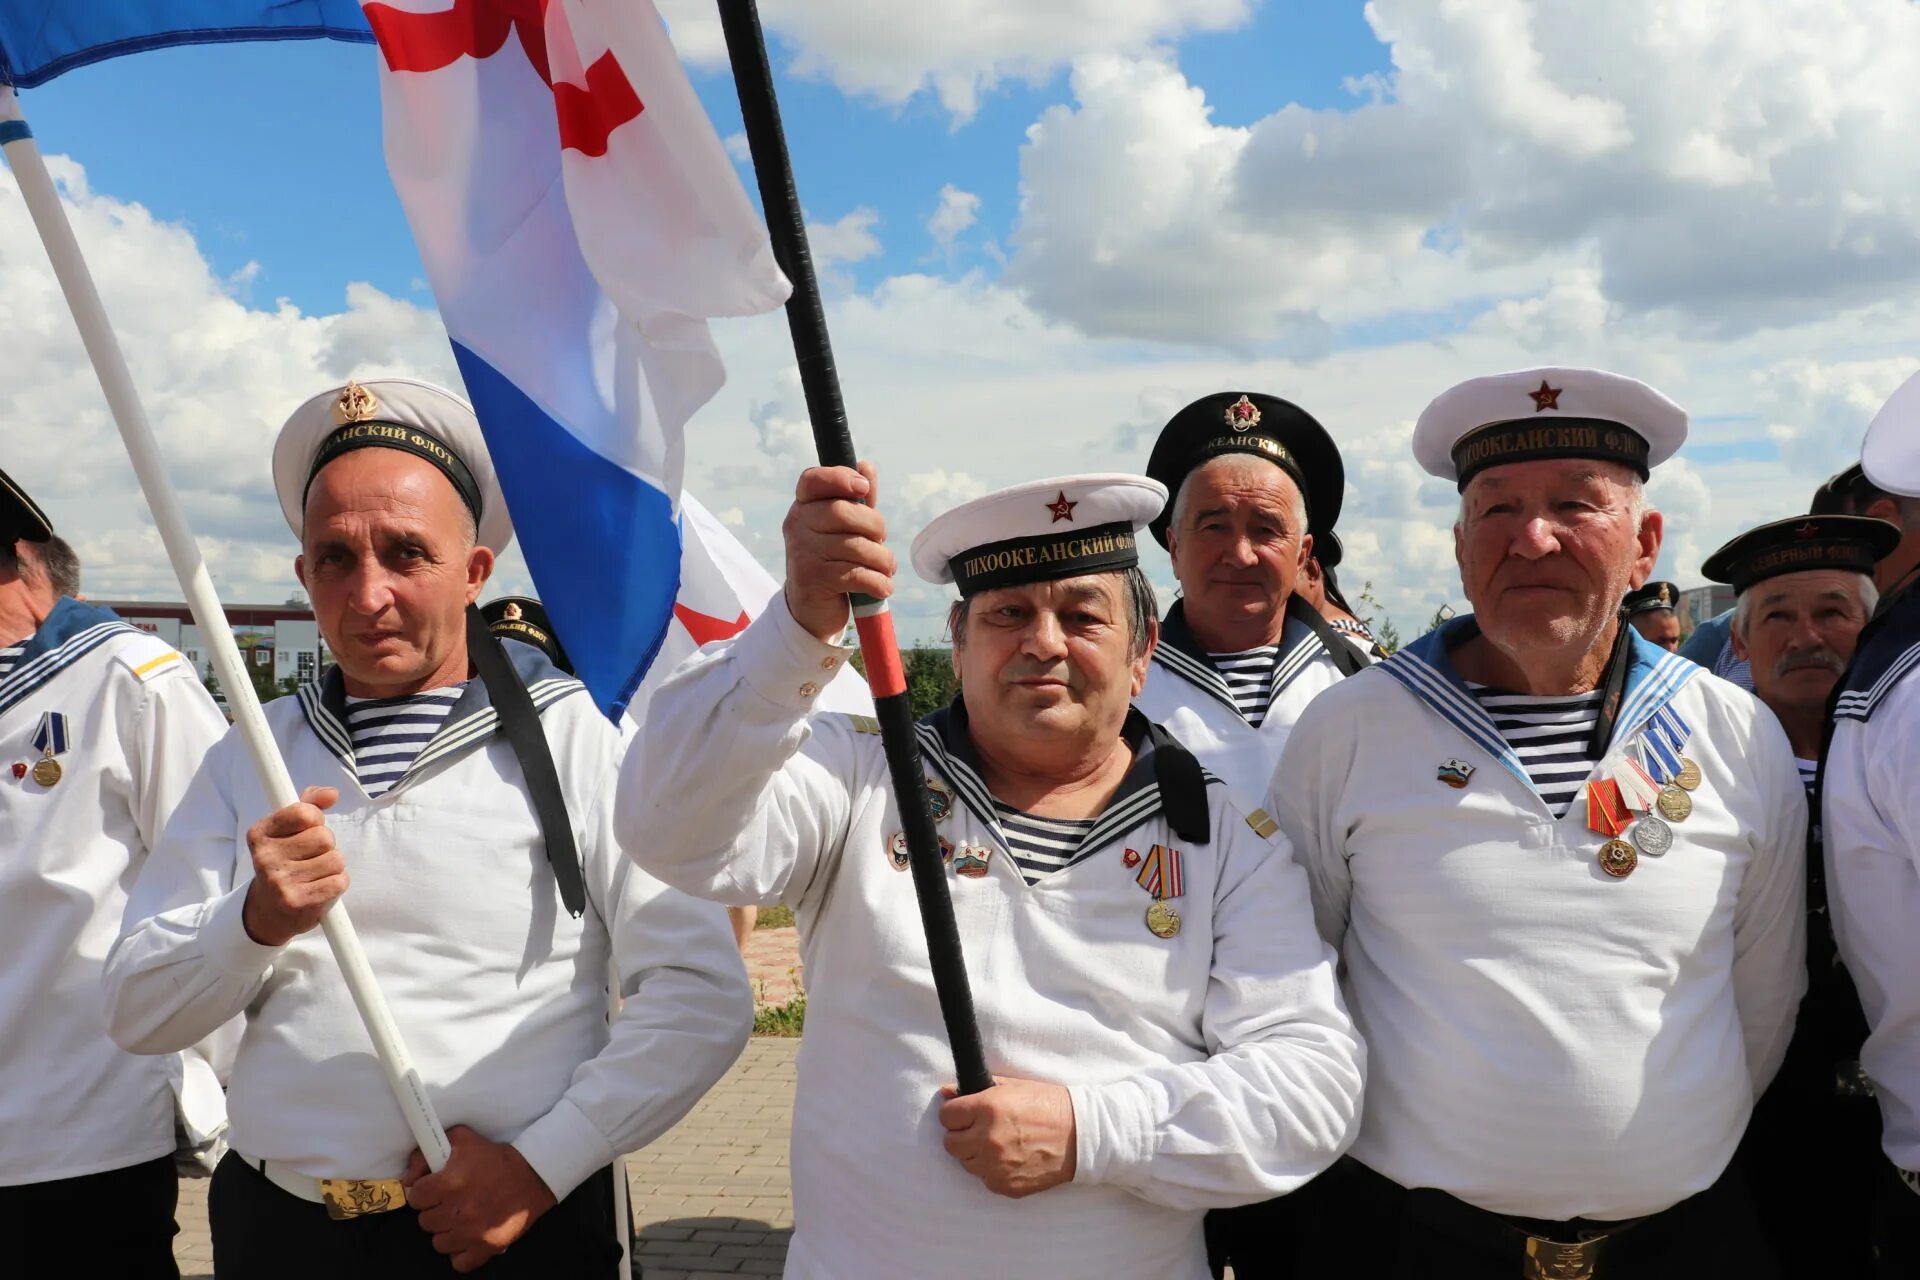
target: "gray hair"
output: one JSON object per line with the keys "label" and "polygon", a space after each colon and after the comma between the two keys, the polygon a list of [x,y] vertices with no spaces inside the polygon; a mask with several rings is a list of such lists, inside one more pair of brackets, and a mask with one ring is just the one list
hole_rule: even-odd
{"label": "gray hair", "polygon": [[56,535],[38,549],[38,555],[55,596],[78,596],[81,588],[81,564],[75,549],[64,539]]}
{"label": "gray hair", "polygon": [[[1146,653],[1153,626],[1158,620],[1157,596],[1143,569],[1136,565],[1123,572],[1130,639],[1130,656],[1136,659]],[[954,602],[949,608],[948,629],[955,650],[964,649],[967,618],[971,596]]]}
{"label": "gray hair", "polygon": [[1303,536],[1308,528],[1306,499],[1299,483],[1275,463],[1258,455],[1247,453],[1227,453],[1214,458],[1193,469],[1181,480],[1174,499],[1170,523],[1176,529],[1183,527],[1189,501],[1189,487],[1193,479],[1203,472],[1217,467],[1245,475],[1258,475],[1264,478],[1276,473],[1288,480],[1292,495],[1288,513],[1293,523],[1296,536]]}
{"label": "gray hair", "polygon": [[[1747,637],[1755,601],[1761,593],[1758,589],[1765,583],[1756,583],[1737,598],[1730,629],[1741,636],[1744,641]],[[1864,614],[1870,618],[1879,600],[1879,592],[1871,576],[1861,572],[1855,576],[1859,584],[1858,589],[1859,600]]]}
{"label": "gray hair", "polygon": [[55,536],[45,543],[21,542],[0,544],[0,570],[15,573],[23,577],[46,580],[56,597],[77,595],[80,587],[80,562],[73,548],[62,538]]}

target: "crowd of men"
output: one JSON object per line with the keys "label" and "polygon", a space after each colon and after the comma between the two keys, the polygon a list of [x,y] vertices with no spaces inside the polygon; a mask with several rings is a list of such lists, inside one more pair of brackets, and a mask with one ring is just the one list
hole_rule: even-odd
{"label": "crowd of men", "polygon": [[[1650,385],[1603,370],[1550,367],[1472,378],[1435,397],[1412,433],[1419,465],[1458,490],[1457,585],[1472,609],[1388,655],[1339,588],[1344,465],[1332,434],[1297,404],[1250,390],[1206,395],[1172,416],[1140,473],[1101,473],[1021,482],[938,515],[908,545],[914,572],[955,592],[948,623],[959,694],[915,728],[992,1087],[956,1086],[887,749],[874,720],[821,710],[818,696],[848,661],[849,596],[890,597],[899,568],[868,466],[804,471],[785,525],[786,583],[751,626],[657,677],[644,724],[601,717],[536,600],[479,601],[513,526],[472,410],[447,390],[399,378],[327,389],[295,410],[272,449],[271,472],[333,668],[265,716],[302,799],[280,808],[181,654],[80,598],[77,560],[17,476],[0,484],[0,1221],[17,1274],[170,1278],[178,1170],[205,1171],[218,1277],[612,1277],[621,1263],[614,1163],[676,1124],[742,1051],[753,1004],[724,908],[792,907],[810,990],[792,1127],[793,1278],[1006,1277],[1603,1280],[1920,1276],[1920,602],[1920,377],[1869,424],[1859,463],[1820,487],[1806,513],[1772,512],[1697,567],[1738,603],[1684,638],[1673,583],[1652,579],[1667,528],[1644,483],[1686,440],[1687,413]],[[318,924],[345,900],[453,1151],[435,1172],[416,1146]],[[1161,611],[1140,534],[1165,548],[1180,593]]]}

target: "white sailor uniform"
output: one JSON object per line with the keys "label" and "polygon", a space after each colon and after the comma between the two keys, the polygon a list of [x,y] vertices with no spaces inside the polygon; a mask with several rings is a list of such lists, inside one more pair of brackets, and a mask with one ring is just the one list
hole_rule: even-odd
{"label": "white sailor uniform", "polygon": [[[849,653],[808,636],[778,603],[736,639],[698,654],[663,685],[622,777],[618,824],[627,846],[657,876],[693,894],[727,902],[788,903],[796,910],[810,992],[794,1117],[793,1162],[796,1223],[786,1274],[803,1278],[1067,1275],[1146,1280],[1205,1275],[1200,1223],[1205,1207],[1256,1201],[1300,1185],[1328,1165],[1346,1145],[1361,1086],[1363,1052],[1339,1003],[1327,949],[1312,933],[1305,881],[1263,816],[1250,820],[1209,786],[1210,840],[1198,846],[1173,834],[1146,750],[1071,864],[1027,883],[1017,869],[971,757],[961,708],[928,719],[919,730],[943,845],[954,849],[952,893],[988,1063],[995,1072],[1068,1084],[1078,1131],[1075,1181],[1020,1201],[995,1196],[943,1152],[936,1091],[953,1077],[910,877],[889,838],[900,829],[881,742],[869,720],[808,714],[821,676]],[[1180,929],[1170,938],[1149,931],[1142,871],[1171,854],[1178,864]]]}
{"label": "white sailor uniform", "polygon": [[[209,1137],[225,1123],[219,1088],[207,1058],[197,1054],[141,1058],[112,1042],[98,996],[102,964],[117,933],[127,892],[205,755],[228,727],[187,661],[166,643],[118,619],[111,611],[63,597],[0,679],[0,878],[0,1186],[50,1182],[166,1158],[175,1148],[176,1092],[184,1092],[194,1137]],[[216,1020],[171,1048],[186,1049],[219,1026]]]}
{"label": "white sailor uniform", "polygon": [[1625,753],[1648,751],[1649,724],[1679,728],[1701,777],[1663,855],[1644,851],[1621,879],[1603,872],[1582,802],[1555,819],[1515,754],[1456,673],[1446,651],[1472,624],[1464,617],[1322,695],[1303,715],[1277,776],[1272,808],[1310,875],[1320,930],[1341,951],[1345,992],[1370,1052],[1368,1098],[1355,1158],[1404,1188],[1436,1188],[1491,1213],[1558,1222],[1578,1218],[1618,1221],[1657,1213],[1715,1184],[1735,1151],[1754,1101],[1782,1061],[1802,988],[1804,796],[1785,734],[1755,700],[1628,631],[1631,659],[1611,743],[1591,776],[1607,779]]}
{"label": "white sailor uniform", "polygon": [[[339,669],[265,711],[294,780],[340,790],[327,818],[352,876],[346,897],[370,962],[440,1120],[513,1145],[559,1199],[620,1154],[651,1142],[685,1114],[740,1053],[751,1026],[751,994],[722,911],[668,890],[625,859],[612,837],[611,790],[617,770],[617,735],[576,681],[559,673],[534,646],[505,647],[541,714],[582,861],[588,906],[577,920],[562,908],[523,776],[481,680],[475,679],[399,781],[371,800],[357,778]],[[245,831],[272,810],[237,734],[214,750],[132,894],[124,931],[106,967],[113,1036],[138,1052],[166,1052],[238,1013],[247,1020],[229,1089],[232,1146],[289,1191],[311,1178],[397,1178],[414,1145],[320,930],[275,949],[252,941],[241,917],[252,866]],[[605,984],[610,953],[621,977],[625,1006],[609,1031]]]}
{"label": "white sailor uniform", "polygon": [[1250,723],[1227,680],[1193,638],[1178,601],[1163,620],[1145,686],[1133,702],[1148,719],[1170,730],[1211,772],[1225,781],[1230,795],[1244,811],[1263,805],[1278,759],[1302,711],[1315,696],[1344,679],[1339,668],[1314,630],[1289,611],[1269,680],[1264,715],[1257,725]]}
{"label": "white sailor uniform", "polygon": [[1869,1028],[1860,1062],[1880,1101],[1885,1154],[1920,1194],[1920,1123],[1920,593],[1910,589],[1897,596],[1865,633],[1835,705],[1835,718],[1820,780],[1828,894],[1839,950],[1855,982]]}

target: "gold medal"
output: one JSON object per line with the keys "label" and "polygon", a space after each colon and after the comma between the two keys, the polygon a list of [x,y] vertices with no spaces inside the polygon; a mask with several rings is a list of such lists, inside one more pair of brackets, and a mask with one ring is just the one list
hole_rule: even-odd
{"label": "gold medal", "polygon": [[1145,919],[1149,931],[1157,937],[1170,940],[1180,932],[1182,922],[1178,911],[1164,899],[1156,899],[1146,912]]}
{"label": "gold medal", "polygon": [[33,765],[31,775],[35,782],[44,787],[52,787],[60,781],[63,775],[63,768],[50,750],[44,757]]}
{"label": "gold medal", "polygon": [[1676,786],[1669,785],[1660,792],[1656,802],[1660,815],[1671,822],[1682,822],[1692,813],[1693,803],[1688,793]]}
{"label": "gold medal", "polygon": [[1634,870],[1638,861],[1638,854],[1632,845],[1623,840],[1617,838],[1606,841],[1600,848],[1598,856],[1600,868],[1608,875],[1615,878],[1624,878]]}
{"label": "gold medal", "polygon": [[1673,784],[1686,791],[1693,791],[1701,785],[1703,777],[1700,767],[1692,760],[1683,756],[1680,759],[1680,769],[1672,780]]}

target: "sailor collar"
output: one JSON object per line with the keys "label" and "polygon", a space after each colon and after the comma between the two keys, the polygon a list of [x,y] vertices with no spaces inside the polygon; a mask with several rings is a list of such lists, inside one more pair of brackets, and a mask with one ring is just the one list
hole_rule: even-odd
{"label": "sailor collar", "polygon": [[[487,740],[499,725],[499,714],[492,706],[483,679],[471,677],[441,726],[403,775],[380,798],[398,794],[434,764]],[[347,696],[340,668],[331,666],[318,681],[303,686],[298,693],[300,707],[310,729],[331,754],[338,759],[350,777],[358,778],[347,714]],[[585,686],[556,668],[541,649],[531,645],[517,644],[504,647],[517,675],[526,686],[536,709],[542,711],[570,694],[584,691]]]}
{"label": "sailor collar", "polygon": [[1855,655],[1839,687],[1833,710],[1834,718],[1866,722],[1903,677],[1920,665],[1920,588],[1910,587],[1900,590],[1861,633]]}
{"label": "sailor collar", "polygon": [[[1245,723],[1245,716],[1226,681],[1203,648],[1197,642],[1184,616],[1184,601],[1175,600],[1162,622],[1153,661],[1223,704]],[[1271,672],[1267,706],[1271,706],[1326,647],[1296,610],[1308,607],[1296,597],[1290,595],[1286,608],[1286,618],[1279,644],[1280,651]]]}
{"label": "sailor collar", "polygon": [[145,635],[107,608],[61,597],[37,631],[26,642],[19,657],[5,679],[0,681],[0,715],[7,711],[97,646],[120,634]]}
{"label": "sailor collar", "polygon": [[[1220,781],[1202,768],[1187,751],[1136,708],[1130,707],[1121,732],[1135,756],[1122,782],[1083,839],[1069,867],[1081,862],[1163,812],[1176,833],[1191,843],[1206,844],[1210,836],[1205,788]],[[1013,854],[992,795],[984,781],[973,745],[963,697],[958,695],[949,706],[930,713],[915,726],[923,754],[954,789],[956,796],[990,832],[1009,860]]]}
{"label": "sailor collar", "polygon": [[[1376,669],[1399,681],[1408,691],[1509,770],[1532,794],[1539,795],[1522,762],[1451,663],[1450,651],[1479,633],[1473,615],[1462,615],[1441,625],[1378,664]],[[1620,624],[1629,646],[1627,672],[1608,750],[1639,730],[1704,668],[1649,642],[1623,620]]]}

